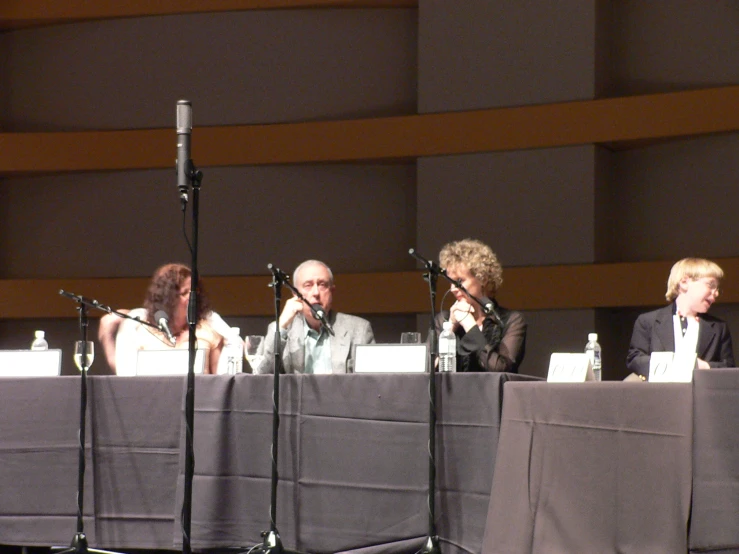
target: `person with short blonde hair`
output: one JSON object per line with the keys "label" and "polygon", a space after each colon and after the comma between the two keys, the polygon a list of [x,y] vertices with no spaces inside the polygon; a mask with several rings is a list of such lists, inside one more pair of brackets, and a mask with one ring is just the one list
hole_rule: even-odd
{"label": "person with short blonde hair", "polygon": [[704,278],[714,278],[719,284],[724,275],[723,270],[715,263],[709,260],[700,258],[686,258],[677,262],[673,265],[668,279],[666,295],[665,295],[667,302],[672,302],[678,297],[680,290],[680,283],[686,278],[696,280]]}
{"label": "person with short blonde hair", "polygon": [[[521,313],[502,308],[494,299],[503,282],[502,267],[495,254],[489,246],[477,239],[464,239],[444,245],[439,254],[439,263],[448,276],[463,286],[467,293],[453,283],[449,289],[456,299],[449,311],[442,311],[437,317],[436,323],[437,331],[441,329],[443,321],[450,320],[457,338],[457,372],[484,371],[517,372],[524,357],[527,326]],[[493,312],[486,315],[483,309],[472,297],[482,300],[484,304],[492,304]]]}
{"label": "person with short blonde hair", "polygon": [[725,273],[715,262],[700,258],[685,258],[674,264],[669,275],[665,297],[670,305],[639,316],[636,320],[626,361],[628,369],[648,379],[650,355],[654,352],[688,352],[697,354],[697,369],[706,369],[735,366],[731,336],[727,323],[706,313],[719,296],[719,285]]}

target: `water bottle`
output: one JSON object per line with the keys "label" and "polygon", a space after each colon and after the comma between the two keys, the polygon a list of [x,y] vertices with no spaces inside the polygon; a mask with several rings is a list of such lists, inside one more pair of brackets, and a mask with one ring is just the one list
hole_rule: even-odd
{"label": "water bottle", "polygon": [[602,365],[601,358],[601,347],[597,341],[598,337],[597,333],[588,333],[588,342],[585,347],[585,352],[590,360],[592,366],[594,377],[596,381],[601,381],[601,369]]}
{"label": "water bottle", "polygon": [[31,345],[31,350],[35,351],[39,351],[48,350],[48,343],[45,339],[45,332],[42,330],[35,330],[35,337]]}
{"label": "water bottle", "polygon": [[444,321],[441,333],[439,337],[439,372],[456,372],[456,336],[452,330],[453,324],[449,321]]}
{"label": "water bottle", "polygon": [[225,342],[222,355],[226,357],[226,363],[227,373],[231,375],[243,373],[243,359],[244,355],[243,348],[243,344],[240,339],[240,328],[236,327],[231,327],[228,336],[225,337]]}

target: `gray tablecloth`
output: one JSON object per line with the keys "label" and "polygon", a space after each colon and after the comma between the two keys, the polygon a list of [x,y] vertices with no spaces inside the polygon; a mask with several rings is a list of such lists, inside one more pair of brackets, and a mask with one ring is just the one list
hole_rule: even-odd
{"label": "gray tablecloth", "polygon": [[[428,532],[428,376],[424,375],[289,375],[281,378],[277,526],[286,547],[311,552],[337,552],[372,546],[385,551],[417,549]],[[271,416],[273,377],[241,375],[231,379],[199,378],[196,383],[195,418],[195,475],[193,483],[192,547],[197,549],[242,546],[260,542],[260,532],[269,529]],[[479,552],[486,519],[497,445],[503,382],[521,377],[503,374],[438,375],[438,453],[437,502],[438,530],[444,552]],[[178,498],[184,481],[180,475]]]}
{"label": "gray tablecloth", "polygon": [[498,453],[482,552],[486,554],[557,553],[674,554],[687,551],[687,533],[691,493],[692,388],[690,384],[605,383],[576,384],[508,383],[505,387],[505,398]]}
{"label": "gray tablecloth", "polygon": [[693,501],[690,528],[690,552],[739,553],[739,369],[716,369],[709,371],[697,371],[694,377]]}
{"label": "gray tablecloth", "polygon": [[[112,548],[172,548],[176,480],[178,471],[180,427],[184,381],[182,377],[135,378],[93,377],[88,379],[87,457],[85,477],[84,526],[90,544]],[[79,376],[23,379],[0,379],[0,540],[2,544],[31,545],[66,545],[76,532],[80,391]]]}
{"label": "gray tablecloth", "polygon": [[[366,549],[393,552],[417,549],[427,532],[428,436],[428,377],[424,375],[363,375],[309,376],[294,375],[281,377],[280,479],[277,521],[285,546],[313,552]],[[88,381],[87,458],[84,525],[91,546],[116,549],[135,548],[173,549],[182,537],[179,519],[182,499],[183,403],[184,377],[121,378],[92,376]],[[79,411],[79,377],[0,379],[0,544],[32,545],[66,545],[75,534]],[[259,532],[269,529],[272,416],[272,376],[198,376],[196,377],[195,466],[192,531],[194,547],[245,546],[260,541]],[[520,376],[501,374],[438,375],[437,504],[438,528],[444,552],[480,551],[496,455],[503,383]]]}

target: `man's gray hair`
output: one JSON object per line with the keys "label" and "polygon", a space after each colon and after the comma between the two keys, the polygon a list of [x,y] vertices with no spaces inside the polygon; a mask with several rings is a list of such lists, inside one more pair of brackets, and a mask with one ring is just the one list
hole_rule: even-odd
{"label": "man's gray hair", "polygon": [[327,270],[329,274],[330,284],[333,285],[334,283],[334,279],[332,271],[328,265],[321,261],[317,260],[306,260],[299,265],[294,271],[293,276],[293,284],[298,287],[298,275],[305,267],[313,265],[321,265]]}

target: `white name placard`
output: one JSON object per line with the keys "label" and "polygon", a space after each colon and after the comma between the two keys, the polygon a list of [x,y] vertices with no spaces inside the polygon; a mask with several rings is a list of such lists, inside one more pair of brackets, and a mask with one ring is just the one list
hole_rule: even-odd
{"label": "white name placard", "polygon": [[550,362],[547,380],[549,382],[558,382],[567,383],[593,381],[594,377],[590,360],[587,354],[581,353],[553,353],[550,358]]}
{"label": "white name placard", "polygon": [[425,373],[427,364],[427,344],[363,344],[355,346],[354,366],[353,373]]}
{"label": "white name placard", "polygon": [[43,351],[17,350],[4,350],[0,351],[0,377],[48,377],[60,375],[61,365],[61,357],[62,351],[59,349],[50,349]]}
{"label": "white name placard", "polygon": [[692,381],[693,374],[697,361],[697,355],[694,353],[680,352],[676,353],[670,352],[654,352],[650,355],[649,382],[675,382],[688,383]]}

